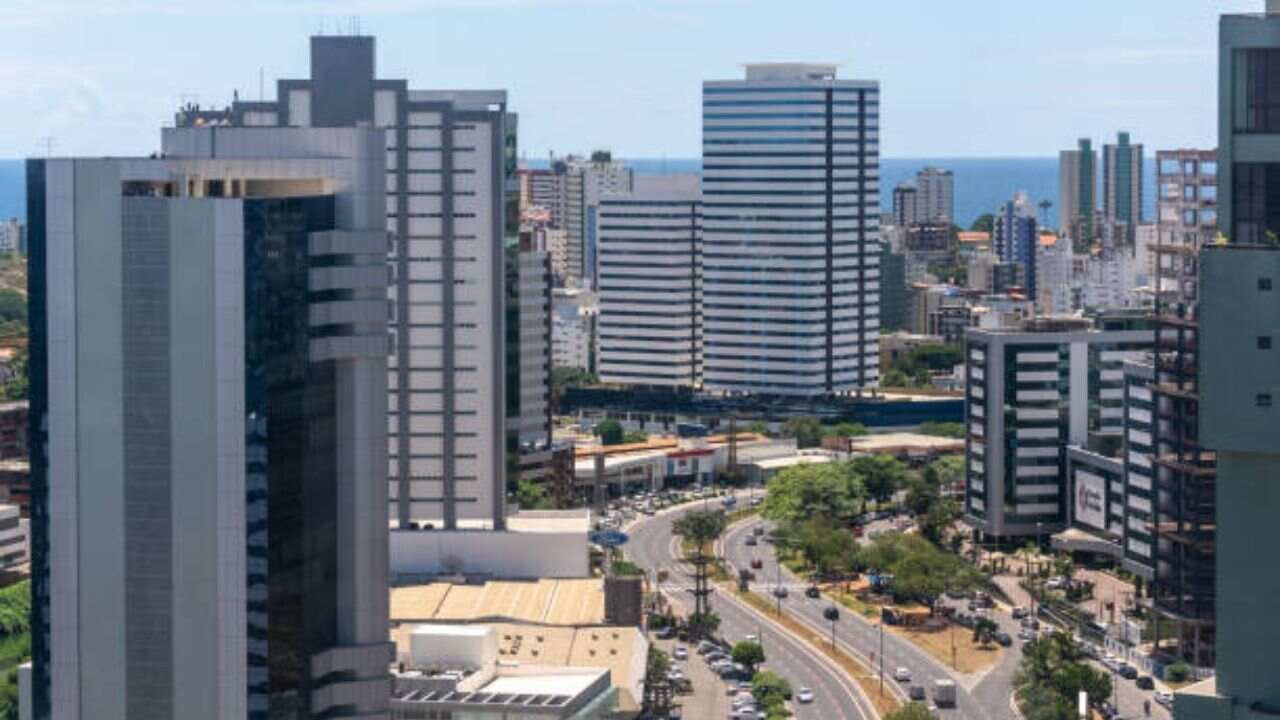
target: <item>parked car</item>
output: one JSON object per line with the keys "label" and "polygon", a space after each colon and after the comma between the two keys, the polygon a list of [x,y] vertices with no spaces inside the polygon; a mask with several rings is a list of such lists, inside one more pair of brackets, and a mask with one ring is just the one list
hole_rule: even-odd
{"label": "parked car", "polygon": [[757,538],[753,534],[745,539],[745,546],[757,546],[758,542]]}
{"label": "parked car", "polygon": [[765,527],[762,525],[756,525],[753,529],[753,535],[758,536],[763,536],[765,533]]}
{"label": "parked car", "polygon": [[1139,689],[1148,690],[1154,690],[1154,679],[1150,676],[1145,675],[1141,675],[1135,679],[1135,684]]}
{"label": "parked car", "polygon": [[761,569],[763,564],[761,559],[757,558],[751,559],[751,569]]}
{"label": "parked car", "polygon": [[659,639],[671,639],[675,634],[675,628],[669,625],[667,625],[655,631],[654,636]]}
{"label": "parked car", "polygon": [[1007,633],[1003,631],[998,631],[994,636],[995,641],[1002,646],[1007,647],[1012,646],[1012,637]]}
{"label": "parked car", "polygon": [[1027,609],[1021,606],[1015,606],[1011,612],[1012,618],[1020,620],[1027,618],[1028,614]]}
{"label": "parked car", "polygon": [[1171,707],[1174,700],[1172,692],[1161,690],[1155,693],[1155,701],[1159,704],[1165,707]]}
{"label": "parked car", "polygon": [[688,656],[687,648],[683,646],[676,646],[673,650],[672,656],[677,660],[687,660]]}
{"label": "parked car", "polygon": [[1136,680],[1139,676],[1138,670],[1133,666],[1126,663],[1122,664],[1117,672],[1122,677],[1129,680]]}

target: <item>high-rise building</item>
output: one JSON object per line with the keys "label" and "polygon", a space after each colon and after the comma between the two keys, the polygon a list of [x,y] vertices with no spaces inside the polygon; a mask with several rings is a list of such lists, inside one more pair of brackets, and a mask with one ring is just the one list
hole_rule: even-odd
{"label": "high-rise building", "polygon": [[633,188],[634,174],[629,165],[619,160],[614,160],[608,151],[596,151],[588,158],[568,157],[561,167],[561,186],[563,214],[563,226],[566,232],[566,284],[594,288],[596,277],[596,223],[595,212],[601,197],[607,193],[629,192]]}
{"label": "high-rise building", "polygon": [[1036,265],[1036,289],[1035,300],[1038,312],[1045,315],[1068,315],[1081,307],[1075,300],[1077,294],[1073,289],[1074,274],[1073,269],[1075,255],[1070,237],[1061,236],[1052,238],[1052,242],[1041,241],[1038,246]]}
{"label": "high-rise building", "polygon": [[33,592],[31,693],[22,700],[31,717],[77,719],[366,717],[387,718],[392,652],[388,639],[387,399],[385,136],[372,128],[201,128],[166,129],[160,158],[31,160],[27,168],[30,233]]}
{"label": "high-rise building", "polygon": [[390,458],[388,472],[392,518],[401,528],[418,521],[453,530],[459,526],[501,528],[505,525],[504,400],[505,268],[508,217],[517,217],[509,201],[519,196],[515,176],[514,117],[507,114],[505,91],[412,90],[406,80],[376,78],[373,37],[364,36],[322,36],[311,38],[311,78],[278,80],[276,100],[253,102],[238,100],[224,110],[187,109],[177,115],[176,125],[332,127],[368,126],[383,130],[386,142],[386,229],[390,234],[387,261],[391,282],[388,292],[394,348],[388,377]]}
{"label": "high-rise building", "polygon": [[1280,715],[1280,689],[1274,669],[1280,664],[1280,623],[1271,600],[1280,590],[1280,573],[1271,550],[1280,542],[1280,498],[1275,480],[1280,468],[1275,432],[1280,368],[1274,353],[1280,333],[1280,251],[1274,238],[1280,231],[1280,162],[1280,117],[1272,100],[1280,95],[1280,0],[1267,0],[1265,13],[1222,15],[1219,28],[1218,224],[1229,245],[1209,244],[1200,254],[1199,346],[1207,350],[1197,354],[1200,441],[1215,460],[1216,480],[1190,486],[1188,493],[1168,498],[1186,509],[1177,515],[1182,527],[1161,528],[1164,538],[1193,546],[1207,557],[1192,554],[1193,568],[1210,574],[1196,579],[1209,587],[1186,586],[1194,610],[1216,618],[1211,634],[1217,675],[1179,692],[1174,703],[1176,720],[1262,720]]}
{"label": "high-rise building", "polygon": [[602,195],[598,213],[599,258],[598,375],[602,382],[624,384],[695,388],[701,385],[702,343],[702,204],[697,175],[638,176],[633,192]]}
{"label": "high-rise building", "polygon": [[882,247],[880,262],[881,283],[880,296],[880,318],[881,330],[886,333],[903,330],[907,327],[908,305],[908,296],[905,257],[901,254],[893,253],[886,247]]}
{"label": "high-rise building", "polygon": [[994,218],[992,230],[992,248],[1002,262],[1020,265],[1022,269],[1021,275],[1026,279],[1026,296],[1034,300],[1037,296],[1036,266],[1039,237],[1035,206],[1026,193],[1020,191],[1009,201],[1000,207]]}
{"label": "high-rise building", "polygon": [[1062,529],[1068,519],[1065,445],[1087,445],[1091,432],[1119,433],[1123,427],[1124,361],[1137,359],[1152,346],[1152,333],[1147,330],[1099,330],[1085,318],[1043,318],[1027,321],[1020,330],[970,330],[965,334],[967,442],[965,520],[986,535],[998,537],[1043,536]]}
{"label": "high-rise building", "polygon": [[1080,138],[1076,149],[1060,151],[1059,161],[1059,231],[1069,236],[1078,244],[1092,243],[1096,235],[1095,227],[1097,170],[1097,154],[1088,138]]}
{"label": "high-rise building", "polygon": [[926,167],[917,173],[916,179],[917,197],[917,222],[942,224],[950,227],[954,222],[954,177],[951,171],[935,167]]}
{"label": "high-rise building", "polygon": [[[506,314],[506,401],[507,451],[515,463],[520,455],[544,451],[551,443],[551,412],[550,377],[552,366],[551,341],[551,303],[552,281],[550,256],[544,246],[538,244],[539,233],[529,230],[520,232],[518,244],[507,247],[506,278],[507,307]],[[509,478],[514,464],[508,466]]]}
{"label": "high-rise building", "polygon": [[708,81],[703,86],[703,157],[704,387],[720,392],[819,397],[873,387],[878,383],[879,209],[879,87],[877,81],[837,79],[833,64],[748,64],[744,80]]}
{"label": "high-rise building", "polygon": [[893,214],[894,224],[902,228],[906,228],[917,223],[920,216],[919,207],[919,190],[915,184],[908,181],[897,184],[893,191]]}
{"label": "high-rise building", "polygon": [[1103,217],[1105,222],[1113,226],[1128,244],[1132,244],[1137,226],[1143,222],[1142,211],[1142,195],[1144,180],[1143,144],[1131,144],[1129,132],[1118,132],[1116,144],[1105,144],[1103,150]]}

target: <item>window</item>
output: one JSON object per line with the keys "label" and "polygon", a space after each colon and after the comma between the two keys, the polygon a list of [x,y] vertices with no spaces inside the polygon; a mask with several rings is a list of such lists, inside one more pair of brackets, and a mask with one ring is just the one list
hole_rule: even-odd
{"label": "window", "polygon": [[1227,230],[1232,242],[1244,244],[1264,244],[1269,234],[1280,232],[1280,163],[1237,163],[1234,168],[1233,189],[1233,227]]}
{"label": "window", "polygon": [[1216,160],[1214,161],[1205,161],[1201,163],[1200,169],[1203,176],[1216,176],[1217,166]]}
{"label": "window", "polygon": [[1217,201],[1217,185],[1201,185],[1199,191],[1201,200],[1206,201]]}
{"label": "window", "polygon": [[1196,175],[1196,161],[1192,160],[1184,160],[1182,166],[1182,172],[1186,175]]}
{"label": "window", "polygon": [[1257,285],[1258,291],[1272,291],[1272,279],[1269,277],[1258,278]]}
{"label": "window", "polygon": [[1197,225],[1197,211],[1193,209],[1188,209],[1183,211],[1183,226],[1192,227]]}
{"label": "window", "polygon": [[1195,200],[1197,195],[1197,186],[1193,184],[1187,184],[1183,186],[1182,195],[1184,200]]}
{"label": "window", "polygon": [[1159,174],[1164,175],[1176,175],[1180,173],[1179,162],[1176,158],[1162,158],[1159,163]]}
{"label": "window", "polygon": [[1264,408],[1268,408],[1272,406],[1272,395],[1269,393],[1258,393],[1255,397],[1255,403],[1256,407]]}
{"label": "window", "polygon": [[1264,133],[1280,132],[1280,50],[1273,48],[1251,48],[1236,51],[1233,65],[1235,106],[1233,110],[1233,123],[1236,131]]}
{"label": "window", "polygon": [[1261,350],[1268,350],[1272,348],[1272,338],[1269,336],[1259,336],[1257,339],[1257,348]]}

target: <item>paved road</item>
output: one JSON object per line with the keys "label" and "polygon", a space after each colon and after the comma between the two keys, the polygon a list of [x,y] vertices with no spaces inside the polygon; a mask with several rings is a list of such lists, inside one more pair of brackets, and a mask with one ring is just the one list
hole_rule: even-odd
{"label": "paved road", "polygon": [[[1017,652],[1006,652],[999,663],[974,684],[975,678],[954,674],[930,655],[901,637],[885,632],[883,658],[886,683],[891,682],[890,675],[897,667],[907,667],[911,673],[911,683],[924,685],[930,691],[936,679],[954,679],[957,683],[957,707],[940,709],[939,717],[969,720],[1010,720],[1016,717],[1010,707],[1011,687],[1010,680],[1017,661]],[[830,629],[830,622],[823,619],[822,611],[835,603],[824,596],[817,599],[809,599],[802,594],[806,584],[778,564],[772,546],[762,538],[758,546],[746,546],[744,540],[755,525],[768,523],[758,520],[752,520],[733,526],[724,538],[725,557],[736,568],[748,568],[752,557],[761,559],[764,567],[757,571],[757,581],[752,587],[764,593],[770,592],[778,577],[792,592],[782,603],[793,615],[826,632]],[[837,625],[837,643],[867,661],[873,652],[877,653],[874,665],[878,670],[881,658],[879,654],[880,634],[877,624],[840,606],[841,615]],[[1016,636],[1016,627],[1006,615],[1004,627]]]}
{"label": "paved road", "polygon": [[[792,703],[792,711],[798,720],[873,720],[877,717],[873,710],[869,710],[855,683],[840,669],[804,641],[794,637],[759,613],[722,592],[711,595],[711,607],[721,618],[720,634],[728,640],[737,640],[751,633],[761,638],[767,657],[766,667],[788,678],[794,687],[809,687],[815,695],[815,702],[807,704]],[[687,610],[692,607],[692,597],[684,590],[692,584],[688,567],[677,559],[678,541],[672,536],[671,527],[675,518],[697,505],[639,520],[628,528],[631,538],[625,549],[628,558],[650,571],[667,570],[670,578],[663,590],[671,601]]]}

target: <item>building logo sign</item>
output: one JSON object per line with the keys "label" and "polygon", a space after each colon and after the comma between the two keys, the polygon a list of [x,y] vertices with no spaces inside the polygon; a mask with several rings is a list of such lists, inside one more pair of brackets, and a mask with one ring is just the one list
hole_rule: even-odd
{"label": "building logo sign", "polygon": [[1105,480],[1095,475],[1077,472],[1076,479],[1075,506],[1074,518],[1077,523],[1089,526],[1101,530],[1106,530],[1106,495]]}

